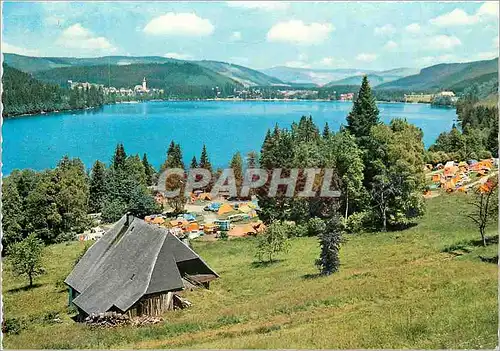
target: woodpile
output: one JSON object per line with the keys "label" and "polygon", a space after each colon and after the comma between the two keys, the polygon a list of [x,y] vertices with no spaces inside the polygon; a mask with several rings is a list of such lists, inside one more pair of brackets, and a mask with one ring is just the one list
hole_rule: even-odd
{"label": "woodpile", "polygon": [[[93,327],[102,327],[107,328],[130,324],[134,326],[141,326],[157,324],[163,321],[163,318],[157,315],[143,314],[139,316],[130,316],[128,312],[124,314],[113,312],[108,312],[104,313],[94,313],[85,318],[84,323]],[[173,309],[182,309],[190,307],[192,304],[187,299],[183,298],[176,294],[170,293],[167,297],[167,306],[172,306]],[[160,312],[153,309],[147,309],[148,312]]]}
{"label": "woodpile", "polygon": [[174,294],[173,297],[173,303],[174,309],[182,309],[190,307],[192,304],[188,300],[183,298],[176,294]]}
{"label": "woodpile", "polygon": [[113,327],[130,323],[130,318],[126,315],[114,312],[107,312],[105,313],[92,314],[85,318],[84,322],[88,325],[98,327]]}

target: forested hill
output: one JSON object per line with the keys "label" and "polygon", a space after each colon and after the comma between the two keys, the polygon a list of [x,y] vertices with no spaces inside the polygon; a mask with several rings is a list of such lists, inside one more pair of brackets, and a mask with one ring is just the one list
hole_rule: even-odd
{"label": "forested hill", "polygon": [[11,67],[4,63],[3,66],[3,75],[2,79],[3,85],[2,99],[3,105],[3,116],[6,117],[25,114],[33,114],[60,110],[77,109],[102,105],[104,101],[101,93],[94,88],[84,92],[72,91],[62,88],[55,84],[42,83],[28,74]]}
{"label": "forested hill", "polygon": [[216,61],[203,60],[201,61],[196,61],[197,64],[207,68],[241,83],[246,86],[286,86],[287,84],[277,78],[270,76],[258,71],[242,66],[229,63]]}
{"label": "forested hill", "polygon": [[[4,56],[4,61],[11,66],[25,72],[32,73],[60,68],[99,66],[122,66],[139,65],[162,64],[172,64],[171,68],[175,70],[180,67],[175,65],[188,64],[181,67],[193,67],[200,66],[205,69],[213,73],[221,75],[240,83],[245,86],[263,86],[284,85],[286,84],[274,77],[269,76],[261,72],[242,66],[224,62],[204,60],[200,61],[194,61],[180,60],[158,56],[146,56],[142,57],[124,56],[112,56],[89,58],[59,57],[33,57],[7,53]],[[129,84],[137,84],[134,82],[128,82]]]}
{"label": "forested hill", "polygon": [[147,77],[148,85],[151,88],[165,89],[169,93],[177,93],[183,95],[195,94],[204,97],[213,96],[212,89],[217,86],[224,91],[230,91],[243,85],[229,78],[208,69],[195,64],[184,62],[170,62],[161,64],[104,65],[94,66],[79,66],[59,68],[43,71],[35,72],[33,76],[43,81],[63,85],[69,80],[80,82],[90,82],[118,88],[124,87],[129,88],[141,83],[144,77]]}
{"label": "forested hill", "polygon": [[494,80],[498,81],[498,58],[490,60],[462,63],[439,64],[422,69],[419,74],[406,77],[377,86],[378,90],[392,89],[397,90],[430,91],[436,91],[446,89],[460,92],[468,86],[475,83],[483,83],[489,80]]}
{"label": "forested hill", "polygon": [[179,60],[157,56],[132,57],[126,56],[116,56],[96,57],[86,58],[64,57],[32,57],[9,53],[4,53],[4,61],[10,66],[29,73],[56,68],[78,66],[115,65],[143,64],[156,63],[175,62]]}

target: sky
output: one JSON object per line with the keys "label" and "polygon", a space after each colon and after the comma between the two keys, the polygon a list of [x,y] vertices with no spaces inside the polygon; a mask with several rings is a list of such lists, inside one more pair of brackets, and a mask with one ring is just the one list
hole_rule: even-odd
{"label": "sky", "polygon": [[2,51],[34,56],[51,56],[92,57],[112,55],[139,56],[162,56],[182,59],[199,60],[203,59],[224,61],[259,69],[282,66],[322,69],[353,68],[384,70],[400,67],[420,68],[443,62],[464,62],[498,57],[499,43],[499,1],[483,2],[293,2],[270,1],[150,2],[136,1],[132,2],[4,2],[2,14]]}

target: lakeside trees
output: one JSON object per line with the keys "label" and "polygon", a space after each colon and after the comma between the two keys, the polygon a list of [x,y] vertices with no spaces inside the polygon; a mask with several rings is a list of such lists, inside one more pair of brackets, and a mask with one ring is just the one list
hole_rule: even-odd
{"label": "lakeside trees", "polygon": [[[274,197],[269,197],[266,186],[257,190],[262,219],[269,224],[275,221],[293,221],[300,226],[313,217],[327,221],[342,212],[345,222],[352,215],[365,218],[365,228],[386,230],[390,225],[395,227],[407,224],[423,213],[423,205],[420,192],[423,188],[423,161],[424,147],[422,141],[422,131],[404,120],[394,119],[389,126],[380,124],[378,117],[378,110],[366,76],[352,110],[347,119],[348,126],[333,134],[327,129],[320,135],[319,130],[310,117],[302,117],[299,123],[293,123],[290,130],[275,127],[273,131],[269,130],[263,142],[260,157],[261,167],[270,170],[280,167],[283,171],[282,177],[290,175],[290,170],[294,168],[332,168],[334,172],[334,183],[341,192],[340,198],[323,199],[317,195],[306,198],[286,197],[283,189]],[[295,194],[300,191],[304,181],[304,174],[298,174],[299,186],[294,190]]]}
{"label": "lakeside trees", "polygon": [[42,83],[28,74],[11,67],[4,63],[3,66],[4,72],[2,80],[3,84],[3,92],[2,96],[3,108],[2,116],[7,117],[25,114],[34,114],[46,112],[97,107],[103,105],[105,101],[104,95],[102,91],[94,87],[80,90],[78,89],[71,90],[62,88],[54,84]]}
{"label": "lakeside trees", "polygon": [[457,103],[456,109],[458,117],[458,126],[454,124],[450,131],[441,133],[434,144],[430,147],[426,157],[427,161],[435,163],[455,160],[482,159],[492,157],[498,157],[498,112],[496,92],[498,88],[498,83],[494,84],[474,84],[464,91],[464,93]]}
{"label": "lakeside trees", "polygon": [[91,225],[88,213],[101,212],[104,220],[111,222],[120,218],[127,210],[138,216],[143,216],[157,211],[157,206],[147,186],[147,171],[138,155],[127,156],[123,145],[118,144],[111,165],[107,168],[104,163],[97,161],[88,175],[81,160],[63,157],[56,168],[39,172],[28,170],[14,170],[3,182],[2,187],[3,235],[2,242],[4,250],[21,241],[32,233],[44,243],[49,244],[71,239],[75,234],[83,231]]}

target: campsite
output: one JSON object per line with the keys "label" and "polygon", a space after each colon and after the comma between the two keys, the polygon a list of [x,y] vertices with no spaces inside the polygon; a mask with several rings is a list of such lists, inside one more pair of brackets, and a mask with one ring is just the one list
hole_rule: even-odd
{"label": "campsite", "polygon": [[[193,249],[220,277],[212,282],[209,290],[201,289],[185,292],[185,296],[192,304],[189,308],[165,312],[163,322],[144,327],[129,326],[95,329],[72,320],[76,312],[68,308],[67,287],[63,283],[84,247],[84,242],[70,242],[48,246],[43,257],[48,273],[39,278],[34,289],[25,289],[25,282],[4,270],[4,311],[11,326],[17,326],[18,331],[5,334],[3,343],[6,348],[294,348],[492,348],[496,346],[497,297],[497,266],[486,261],[498,254],[498,244],[494,241],[484,248],[477,243],[474,226],[461,214],[469,208],[467,195],[458,193],[426,199],[427,211],[414,227],[401,231],[348,235],[340,253],[342,262],[339,273],[319,278],[312,262],[320,250],[315,237],[293,239],[289,253],[280,255],[278,261],[269,265],[261,265],[254,261],[254,237],[215,242],[192,240]],[[495,224],[488,227],[487,236],[495,238]]]}

